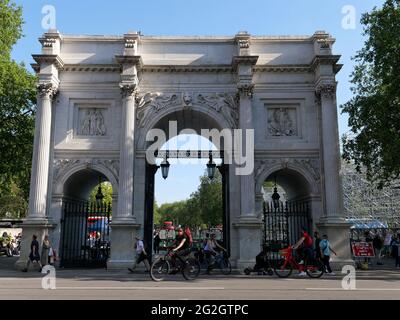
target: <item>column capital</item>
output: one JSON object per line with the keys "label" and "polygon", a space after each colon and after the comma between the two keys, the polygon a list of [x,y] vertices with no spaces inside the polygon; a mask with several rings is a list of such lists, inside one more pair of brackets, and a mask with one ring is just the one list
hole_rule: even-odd
{"label": "column capital", "polygon": [[315,90],[316,94],[319,99],[322,97],[332,99],[334,99],[336,95],[336,83],[332,83],[321,83],[317,84]]}
{"label": "column capital", "polygon": [[137,83],[122,83],[118,86],[120,86],[121,94],[123,98],[127,98],[134,97],[138,94],[138,88]]}
{"label": "column capital", "polygon": [[254,90],[254,84],[252,83],[239,83],[237,86],[237,100],[238,100],[242,97],[247,97],[252,98]]}
{"label": "column capital", "polygon": [[52,83],[40,83],[38,84],[37,85],[37,91],[40,98],[45,98],[54,99],[58,92],[58,87],[56,86]]}

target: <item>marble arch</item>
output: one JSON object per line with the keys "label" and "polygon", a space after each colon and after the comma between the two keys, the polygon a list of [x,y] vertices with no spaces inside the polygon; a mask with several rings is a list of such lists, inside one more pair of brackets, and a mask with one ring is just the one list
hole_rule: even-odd
{"label": "marble arch", "polygon": [[[204,37],[194,36],[147,36],[137,32],[113,36],[66,35],[52,29],[39,39],[42,46],[41,54],[33,54],[33,67],[38,76],[37,91],[38,99],[28,216],[23,225],[22,253],[15,267],[20,268],[25,266],[29,253],[29,244],[32,234],[37,234],[40,242],[44,234],[49,234],[57,246],[60,234],[63,187],[68,175],[79,174],[88,158],[93,168],[108,177],[119,199],[113,205],[111,255],[107,263],[109,268],[125,268],[133,263],[132,239],[138,234],[143,237],[144,230],[146,182],[145,135],[148,130],[160,123],[162,118],[172,118],[187,109],[210,120],[207,124],[223,128],[254,129],[254,171],[242,177],[229,170],[228,198],[229,206],[229,237],[233,265],[239,268],[253,264],[262,242],[262,228],[260,192],[261,184],[272,172],[286,168],[300,173],[310,185],[314,227],[328,235],[338,254],[333,263],[338,266],[352,262],[347,239],[349,227],[343,216],[336,92],[336,75],[341,69],[340,56],[334,53],[334,38],[322,30],[308,36],[254,36],[243,30],[233,36]],[[67,168],[61,175],[63,165]]]}

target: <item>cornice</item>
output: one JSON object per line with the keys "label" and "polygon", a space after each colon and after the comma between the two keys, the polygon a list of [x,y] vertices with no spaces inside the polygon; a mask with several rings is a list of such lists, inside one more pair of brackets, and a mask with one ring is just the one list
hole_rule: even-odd
{"label": "cornice", "polygon": [[257,65],[253,67],[254,72],[262,72],[281,73],[309,73],[313,72],[313,71],[310,65]]}
{"label": "cornice", "polygon": [[204,72],[211,73],[230,73],[233,71],[231,65],[200,65],[196,66],[192,65],[146,65],[142,67],[142,72],[157,73],[206,73]]}
{"label": "cornice", "polygon": [[48,63],[55,64],[55,65],[58,69],[62,69],[64,65],[64,63],[60,57],[59,55],[53,54],[33,54],[32,56],[35,61],[38,64],[34,66],[37,70],[41,70],[36,67],[39,66],[39,68],[42,63]]}
{"label": "cornice", "polygon": [[140,70],[143,66],[143,61],[141,56],[137,55],[116,55],[115,58],[118,64],[122,65],[123,64],[133,64],[137,66]]}
{"label": "cornice", "polygon": [[241,64],[249,64],[253,66],[255,66],[258,60],[259,56],[257,55],[248,55],[244,56],[234,56],[232,59],[232,66],[233,70],[236,70],[238,65]]}
{"label": "cornice", "polygon": [[340,71],[342,65],[338,65],[337,63],[339,60],[341,56],[339,55],[316,55],[311,63],[310,67],[312,71],[315,71],[318,66],[322,64],[329,64],[335,66],[335,69],[334,67],[336,74],[339,70]]}
{"label": "cornice", "polygon": [[120,72],[121,68],[119,64],[65,64],[62,70],[62,71],[73,72]]}

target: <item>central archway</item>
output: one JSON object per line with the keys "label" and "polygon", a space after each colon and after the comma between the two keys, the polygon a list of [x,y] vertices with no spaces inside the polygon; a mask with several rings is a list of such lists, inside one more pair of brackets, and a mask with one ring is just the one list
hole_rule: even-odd
{"label": "central archway", "polygon": [[[210,112],[200,111],[193,108],[187,109],[183,107],[178,110],[171,110],[160,118],[151,122],[151,129],[158,129],[162,130],[170,141],[183,134],[201,136],[201,129],[214,130],[223,130],[226,124],[221,117],[214,118]],[[158,166],[146,161],[145,188],[145,196],[144,229],[144,240],[147,247],[152,248],[153,235],[154,203],[155,177],[155,173],[157,172]],[[217,166],[222,178],[222,185],[221,189],[222,197],[222,241],[224,246],[229,250],[230,246],[230,228],[229,205],[229,164],[222,164]],[[193,147],[193,144],[187,147],[193,151],[197,151],[201,150],[206,151],[213,150],[218,153],[223,154],[224,148],[224,139],[218,142],[219,149],[210,143],[208,147],[204,148],[204,144]],[[161,150],[187,150],[185,147],[176,148],[168,144],[159,149]],[[170,132],[171,125],[171,121],[176,122],[176,132]],[[146,145],[147,147],[152,143],[147,141]],[[218,164],[218,158],[214,158]]]}

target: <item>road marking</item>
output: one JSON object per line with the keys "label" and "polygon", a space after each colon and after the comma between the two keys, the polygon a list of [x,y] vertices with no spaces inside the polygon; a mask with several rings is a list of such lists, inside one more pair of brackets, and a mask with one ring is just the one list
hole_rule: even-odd
{"label": "road marking", "polygon": [[93,287],[87,286],[89,287],[58,287],[55,289],[64,290],[223,290],[226,288],[222,287]]}
{"label": "road marking", "polygon": [[313,291],[400,291],[400,288],[360,288],[352,289],[334,288],[305,288],[306,290]]}

